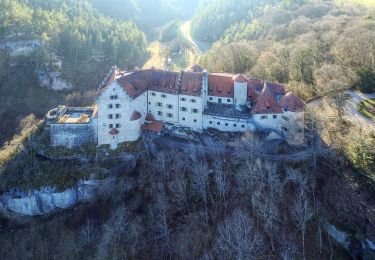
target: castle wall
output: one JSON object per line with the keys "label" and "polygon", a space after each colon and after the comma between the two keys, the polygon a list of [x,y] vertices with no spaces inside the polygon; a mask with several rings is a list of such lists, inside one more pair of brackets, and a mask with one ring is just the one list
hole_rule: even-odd
{"label": "castle wall", "polygon": [[194,96],[180,95],[179,96],[179,125],[186,127],[192,128],[193,130],[197,130],[199,131],[203,129],[203,115],[204,105],[201,97]]}
{"label": "castle wall", "polygon": [[50,124],[50,141],[52,146],[64,146],[70,148],[90,143],[95,143],[96,136],[92,122],[91,124]]}
{"label": "castle wall", "polygon": [[152,114],[155,118],[155,119],[160,121],[174,123],[178,123],[179,118],[178,115],[179,108],[178,107],[179,102],[178,101],[178,95],[169,94],[153,91],[148,91],[148,112]]}
{"label": "castle wall", "polygon": [[251,120],[247,119],[235,118],[222,117],[218,116],[208,115],[204,114],[206,115],[203,115],[203,127],[204,129],[213,128],[222,131],[239,132],[254,131],[254,126]]}

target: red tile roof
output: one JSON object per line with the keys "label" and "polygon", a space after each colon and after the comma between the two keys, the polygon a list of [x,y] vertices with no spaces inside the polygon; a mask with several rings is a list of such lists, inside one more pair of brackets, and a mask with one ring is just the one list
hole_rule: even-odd
{"label": "red tile roof", "polygon": [[156,120],[154,116],[150,113],[149,112],[146,116],[145,120],[148,121],[155,121]]}
{"label": "red tile roof", "polygon": [[248,82],[248,81],[247,77],[242,74],[237,74],[237,75],[233,77],[233,81],[235,82],[244,83]]}
{"label": "red tile roof", "polygon": [[160,133],[164,125],[163,122],[157,121],[151,121],[153,122],[143,124],[142,126],[142,130],[145,131],[150,131],[158,133]]}
{"label": "red tile roof", "polygon": [[234,90],[233,75],[224,73],[210,73],[212,74],[208,74],[208,95],[211,96],[225,97],[229,98],[233,98],[234,94]]}
{"label": "red tile roof", "polygon": [[177,86],[180,73],[167,71],[159,70],[154,70],[152,74],[152,78],[149,86],[149,90],[152,90],[169,94],[177,94]]}
{"label": "red tile roof", "polygon": [[201,73],[189,72],[183,72],[182,77],[180,83],[180,94],[185,95],[196,96],[200,96],[201,94],[202,80],[202,75]]}
{"label": "red tile roof", "polygon": [[191,72],[202,72],[204,71],[203,67],[197,64],[195,64],[191,66],[186,69],[186,71]]}
{"label": "red tile roof", "polygon": [[135,121],[141,118],[142,116],[140,112],[136,111],[134,111],[130,119],[130,121]]}
{"label": "red tile roof", "polygon": [[109,134],[113,135],[117,135],[119,132],[116,128],[112,128],[109,132]]}
{"label": "red tile roof", "polygon": [[280,104],[283,109],[287,111],[298,112],[302,112],[305,110],[306,104],[295,94],[291,92],[290,92],[281,98],[281,100]]}
{"label": "red tile roof", "polygon": [[273,90],[273,87],[272,87],[267,84],[263,89],[256,101],[256,103],[252,108],[250,113],[257,114],[282,113],[282,109],[281,106],[277,100],[277,98],[276,94]]}

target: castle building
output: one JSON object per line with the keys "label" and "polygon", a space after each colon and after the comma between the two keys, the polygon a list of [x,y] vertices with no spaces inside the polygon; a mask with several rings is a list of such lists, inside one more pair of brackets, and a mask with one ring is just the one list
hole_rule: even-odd
{"label": "castle building", "polygon": [[[86,139],[93,140],[99,145],[109,145],[115,149],[119,143],[138,140],[143,131],[160,132],[165,123],[188,128],[198,132],[211,128],[219,130],[232,132],[261,131],[266,133],[270,138],[277,138],[284,139],[292,144],[298,144],[303,142],[304,115],[305,104],[299,97],[292,93],[286,93],[283,85],[250,78],[241,74],[235,75],[224,73],[209,73],[197,64],[184,71],[176,72],[154,69],[155,68],[130,71],[121,71],[115,67],[110,70],[98,90],[98,95],[95,106],[90,114],[91,118],[85,125],[93,128],[90,133],[95,136]],[[60,120],[69,116],[65,111],[54,112],[56,117],[48,121],[51,126],[51,144],[56,145],[73,146],[82,144],[82,138],[75,142],[68,129],[70,125],[74,125],[68,120]],[[60,129],[58,141],[55,137],[56,134],[53,129]],[[64,127],[56,127],[56,125],[64,125]],[[77,126],[77,120],[73,120]],[[64,138],[64,130],[67,134]]]}

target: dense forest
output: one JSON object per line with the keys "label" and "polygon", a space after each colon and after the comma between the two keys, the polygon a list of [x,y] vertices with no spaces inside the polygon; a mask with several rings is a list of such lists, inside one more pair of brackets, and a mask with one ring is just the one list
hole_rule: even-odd
{"label": "dense forest", "polygon": [[[364,91],[370,92],[374,91],[375,81],[375,50],[371,42],[375,41],[375,29],[374,10],[349,6],[337,6],[334,2],[328,1],[310,4],[303,1],[285,1],[279,4],[271,5],[269,1],[259,1],[255,4],[250,4],[246,1],[235,0],[231,1],[214,2],[198,12],[195,17],[193,31],[196,37],[207,40],[217,41],[212,49],[202,58],[202,62],[209,71],[224,71],[236,73],[246,73],[250,76],[284,83],[288,83],[288,87],[307,99],[354,86]],[[227,17],[228,9],[224,5],[239,7],[240,12],[230,8],[230,18]],[[260,2],[268,3],[260,6]],[[255,5],[257,10],[253,11]]]}

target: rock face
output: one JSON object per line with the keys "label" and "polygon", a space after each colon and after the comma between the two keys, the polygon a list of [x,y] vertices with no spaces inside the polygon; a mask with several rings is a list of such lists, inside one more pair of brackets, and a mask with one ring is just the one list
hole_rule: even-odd
{"label": "rock face", "polygon": [[94,201],[99,196],[105,192],[107,187],[115,182],[115,178],[108,178],[102,181],[96,180],[84,181],[80,181],[76,187],[61,192],[57,192],[53,189],[45,189],[34,191],[30,194],[27,195],[13,192],[3,195],[1,199],[1,206],[5,209],[22,215],[35,216],[48,214],[60,209],[67,209],[79,203]]}

